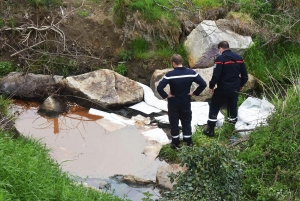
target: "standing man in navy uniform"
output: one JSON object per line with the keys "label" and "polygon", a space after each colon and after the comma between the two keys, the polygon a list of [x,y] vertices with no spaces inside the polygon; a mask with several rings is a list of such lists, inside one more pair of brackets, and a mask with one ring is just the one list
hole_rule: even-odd
{"label": "standing man in navy uniform", "polygon": [[[206,83],[200,76],[200,75],[193,70],[187,68],[182,65],[182,57],[178,54],[174,54],[171,58],[171,63],[174,69],[174,70],[168,72],[162,79],[157,87],[157,91],[163,99],[168,98],[168,115],[171,128],[171,134],[172,138],[171,147],[174,148],[180,148],[179,129],[178,125],[180,120],[182,125],[183,141],[186,145],[191,146],[192,144],[191,119],[192,121],[191,100],[191,96],[194,95],[198,96],[206,87]],[[191,92],[190,89],[193,82],[197,83],[199,85],[194,92]],[[170,87],[170,93],[165,93],[164,89],[168,83]]]}
{"label": "standing man in navy uniform", "polygon": [[[209,111],[209,118],[207,122],[207,127],[203,130],[204,134],[210,137],[214,137],[214,129],[216,125],[217,119],[217,115],[220,110],[222,105],[227,101],[227,107],[228,119],[230,123],[236,123],[237,119],[237,106],[238,96],[240,91],[248,80],[248,74],[245,66],[244,61],[241,56],[233,52],[229,49],[229,45],[227,41],[221,41],[218,45],[218,49],[221,55],[217,57],[215,61],[213,73],[211,80],[209,83],[209,90],[212,95]],[[215,90],[214,88],[217,83],[217,87]]]}

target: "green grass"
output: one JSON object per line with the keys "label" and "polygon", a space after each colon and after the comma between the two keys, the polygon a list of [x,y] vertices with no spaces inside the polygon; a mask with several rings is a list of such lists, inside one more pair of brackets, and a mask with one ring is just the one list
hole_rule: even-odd
{"label": "green grass", "polygon": [[[176,19],[174,14],[170,13],[172,12],[167,12],[162,8],[158,6],[157,5],[153,0],[134,0],[136,1],[132,1],[129,6],[129,9],[133,11],[140,11],[147,22],[155,22],[159,20],[163,17],[167,19],[168,19],[168,21],[172,22],[172,20]],[[165,6],[168,6],[168,2],[164,0],[156,0],[158,4]]]}
{"label": "green grass", "polygon": [[165,60],[164,62],[169,66],[170,64],[169,60],[173,54],[180,54],[183,58],[183,62],[186,66],[188,64],[187,53],[185,49],[184,44],[179,44],[174,47],[169,46],[167,42],[168,41],[160,40],[156,40],[152,46],[145,39],[141,37],[131,41],[129,48],[129,52],[132,52],[134,59],[143,60],[149,59],[158,58]]}
{"label": "green grass", "polygon": [[84,10],[77,10],[78,15],[80,15],[82,17],[87,17],[89,14],[89,12]]}
{"label": "green grass", "polygon": [[238,155],[239,160],[245,161],[247,165],[245,171],[243,186],[245,194],[245,200],[264,200],[268,201],[299,200],[300,167],[299,162],[300,158],[299,153],[300,135],[300,127],[298,122],[300,122],[300,110],[299,103],[300,99],[299,92],[299,85],[297,92],[296,85],[294,89],[290,89],[284,100],[281,100],[276,103],[276,111],[269,120],[269,126],[263,127],[260,128],[250,134],[251,139],[247,143],[247,148]]}
{"label": "green grass", "polygon": [[248,71],[252,74],[257,78],[262,81],[266,84],[270,84],[273,78],[282,83],[287,82],[291,77],[293,75],[297,74],[300,70],[300,54],[298,54],[300,51],[300,46],[295,43],[282,43],[284,44],[279,43],[275,45],[269,46],[265,46],[261,48],[260,47],[262,43],[257,40],[254,45],[247,49],[244,55],[245,62],[247,66]]}
{"label": "green grass", "polygon": [[67,58],[62,56],[63,57],[57,56],[53,57],[45,55],[43,56],[42,56],[37,60],[33,63],[31,65],[28,71],[33,73],[40,74],[51,74],[64,76],[68,76],[73,75],[77,73],[79,67],[77,63],[77,60],[71,60]]}
{"label": "green grass", "polygon": [[0,19],[0,28],[4,27],[5,23],[5,22],[1,17]]}
{"label": "green grass", "polygon": [[0,200],[10,200],[14,201],[21,200],[19,201],[28,200],[68,200],[72,201],[76,200],[80,201],[103,200],[123,200],[114,196],[91,189],[75,183],[69,178],[68,174],[63,172],[57,163],[49,156],[49,152],[42,143],[36,140],[20,137],[17,139],[11,139],[5,132],[1,131],[0,134],[0,184]]}
{"label": "green grass", "polygon": [[62,5],[62,0],[27,0],[28,4],[34,7],[41,8],[39,7],[49,6],[47,7],[52,6],[58,6]]}
{"label": "green grass", "polygon": [[8,110],[10,103],[11,105],[11,100],[6,98],[4,95],[0,95],[0,118],[4,117],[2,116],[7,116],[8,114]]}

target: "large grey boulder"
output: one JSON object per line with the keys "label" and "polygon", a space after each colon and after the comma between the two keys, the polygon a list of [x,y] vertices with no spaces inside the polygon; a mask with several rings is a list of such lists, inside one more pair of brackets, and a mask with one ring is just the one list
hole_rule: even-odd
{"label": "large grey boulder", "polygon": [[80,105],[80,100],[84,101],[84,106],[87,106],[87,102],[93,104],[97,104],[102,107],[107,108],[107,107],[124,105],[129,104],[133,104],[142,101],[143,97],[143,89],[134,81],[115,72],[107,69],[103,69],[80,75],[68,77],[64,79],[62,83],[66,91],[76,96]]}
{"label": "large grey boulder", "polygon": [[248,47],[252,44],[252,40],[250,36],[243,36],[236,33],[228,29],[219,29],[215,21],[208,20],[204,20],[190,33],[186,40],[184,44],[188,54],[189,63],[190,67],[195,68],[205,68],[213,66],[215,58],[218,54],[217,46],[220,41],[224,40],[228,41],[231,50],[241,55],[243,54]]}
{"label": "large grey boulder", "polygon": [[[195,101],[206,101],[206,100],[211,98],[211,94],[209,92],[209,88],[208,86],[212,76],[213,71],[213,67],[209,67],[211,68],[199,69],[192,69],[195,71],[202,77],[207,84],[207,86],[202,93],[198,96],[194,96],[191,98]],[[153,74],[151,79],[150,86],[154,93],[157,98],[162,99],[158,93],[157,91],[157,87],[159,83],[163,78],[164,75],[168,72],[172,70],[173,69],[165,69],[163,70],[156,70]],[[244,91],[246,91],[254,89],[258,86],[259,83],[257,79],[253,76],[249,74],[249,78],[247,83],[246,83],[244,87]],[[191,89],[191,93],[195,90],[198,85],[195,83],[193,83]],[[169,85],[167,85],[164,90],[167,92],[170,90]]]}
{"label": "large grey boulder", "polygon": [[18,72],[11,72],[6,76],[1,79],[0,84],[0,94],[6,94],[15,97],[25,98],[32,99],[44,97],[44,98],[49,96],[50,95],[55,92],[55,87],[63,78],[63,76],[57,76],[37,74],[30,73],[26,74]]}

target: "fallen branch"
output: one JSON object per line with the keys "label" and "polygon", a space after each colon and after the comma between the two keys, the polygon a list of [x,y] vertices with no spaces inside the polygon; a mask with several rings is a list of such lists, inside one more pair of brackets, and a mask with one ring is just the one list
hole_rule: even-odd
{"label": "fallen branch", "polygon": [[229,145],[228,144],[228,148],[232,148],[241,143],[249,140],[251,138],[249,136],[245,136],[241,138],[235,142]]}

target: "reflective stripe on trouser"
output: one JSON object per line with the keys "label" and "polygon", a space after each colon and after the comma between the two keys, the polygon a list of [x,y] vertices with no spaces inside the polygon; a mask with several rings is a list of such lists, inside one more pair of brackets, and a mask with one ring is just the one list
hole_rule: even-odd
{"label": "reflective stripe on trouser", "polygon": [[217,120],[217,116],[222,106],[226,101],[227,103],[227,111],[229,115],[230,118],[233,119],[237,117],[237,108],[238,92],[234,91],[232,91],[220,90],[216,89],[212,97],[209,109],[209,118],[207,122],[207,125],[212,128],[214,128],[216,125]]}
{"label": "reflective stripe on trouser", "polygon": [[171,129],[172,143],[177,144],[179,144],[179,130],[178,123],[179,125],[179,120],[181,121],[183,136],[183,141],[189,143],[192,141],[191,138],[192,134],[191,129],[191,123],[192,115],[190,103],[186,103],[184,104],[176,105],[172,105],[168,104],[168,113],[170,125]]}

